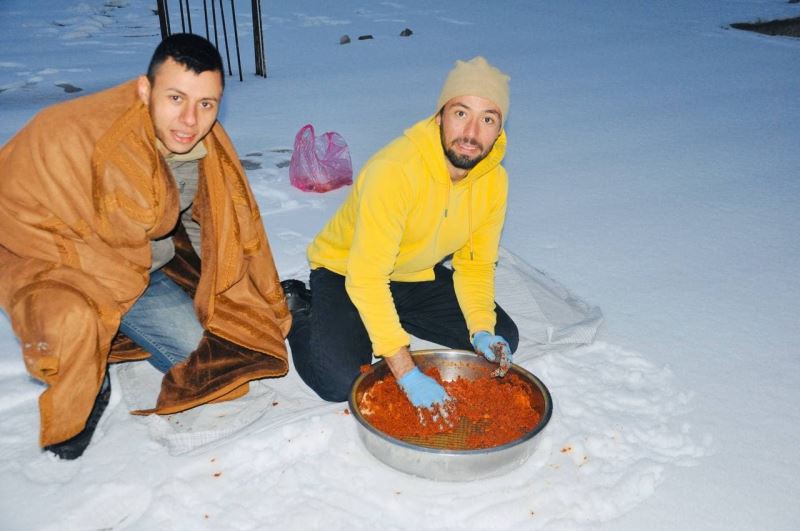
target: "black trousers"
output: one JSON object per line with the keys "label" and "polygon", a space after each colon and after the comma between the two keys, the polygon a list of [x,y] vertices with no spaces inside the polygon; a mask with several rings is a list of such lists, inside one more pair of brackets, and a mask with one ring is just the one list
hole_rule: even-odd
{"label": "black trousers", "polygon": [[[312,298],[310,314],[301,312],[296,313],[288,338],[295,367],[304,382],[325,400],[338,402],[347,400],[352,383],[359,374],[360,366],[372,363],[372,345],[360,316],[345,290],[345,277],[323,268],[311,270],[310,283]],[[422,282],[390,282],[390,288],[402,327],[411,335],[454,349],[473,350],[465,320],[458,304],[453,285],[453,271],[440,264],[434,267],[435,280]],[[518,328],[505,311],[496,305],[497,321],[494,332],[508,341],[512,351],[516,351],[519,340]]]}

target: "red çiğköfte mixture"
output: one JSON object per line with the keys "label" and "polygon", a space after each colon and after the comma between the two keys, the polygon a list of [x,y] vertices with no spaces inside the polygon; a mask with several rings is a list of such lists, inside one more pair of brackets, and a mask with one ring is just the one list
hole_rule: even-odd
{"label": "red \u00e7i\u011fk\u00f6fte mixture", "polygon": [[373,383],[366,391],[359,401],[360,412],[375,428],[386,434],[401,440],[415,439],[453,432],[465,423],[479,428],[470,430],[460,449],[478,449],[499,446],[515,440],[532,430],[540,420],[540,414],[533,408],[529,386],[516,374],[510,373],[500,379],[487,374],[471,379],[460,377],[452,381],[442,381],[438,370],[434,368],[423,372],[442,384],[451,398],[445,405],[446,417],[439,412],[412,406],[391,373]]}

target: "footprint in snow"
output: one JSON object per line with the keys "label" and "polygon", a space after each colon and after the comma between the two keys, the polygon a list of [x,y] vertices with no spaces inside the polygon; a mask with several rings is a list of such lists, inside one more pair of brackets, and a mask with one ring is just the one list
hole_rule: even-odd
{"label": "footprint in snow", "polygon": [[76,496],[66,513],[60,515],[58,523],[46,528],[47,530],[66,529],[122,529],[136,522],[145,512],[151,504],[152,495],[149,489],[143,485],[112,483],[93,485]]}
{"label": "footprint in snow", "polygon": [[246,154],[244,158],[240,160],[245,170],[259,170],[264,169],[266,174],[274,176],[280,176],[278,170],[289,167],[291,157],[292,149],[284,148],[268,149],[266,153],[260,152],[250,152]]}

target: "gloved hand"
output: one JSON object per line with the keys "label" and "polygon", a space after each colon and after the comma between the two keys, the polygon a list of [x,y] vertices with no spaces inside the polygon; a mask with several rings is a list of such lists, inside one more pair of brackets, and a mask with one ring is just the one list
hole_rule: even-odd
{"label": "gloved hand", "polygon": [[399,379],[398,383],[406,394],[409,400],[415,407],[430,408],[443,405],[445,401],[450,399],[443,387],[435,380],[424,374],[418,367],[414,367]]}
{"label": "gloved hand", "polygon": [[493,335],[485,331],[480,331],[475,333],[472,339],[472,343],[477,353],[481,354],[489,361],[493,362],[497,361],[496,356],[495,349],[503,348],[502,358],[504,353],[509,364],[512,363],[512,354],[509,343],[501,336]]}

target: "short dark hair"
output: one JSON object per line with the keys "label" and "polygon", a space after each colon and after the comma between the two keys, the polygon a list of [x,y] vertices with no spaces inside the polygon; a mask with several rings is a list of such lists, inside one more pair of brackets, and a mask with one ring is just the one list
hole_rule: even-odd
{"label": "short dark hair", "polygon": [[219,72],[223,88],[225,80],[223,63],[218,51],[210,41],[198,35],[189,33],[175,33],[162,40],[155,50],[148,66],[147,77],[152,85],[155,81],[155,74],[159,67],[169,58],[198,74],[208,71],[214,71]]}

